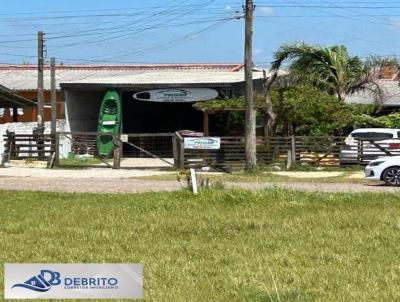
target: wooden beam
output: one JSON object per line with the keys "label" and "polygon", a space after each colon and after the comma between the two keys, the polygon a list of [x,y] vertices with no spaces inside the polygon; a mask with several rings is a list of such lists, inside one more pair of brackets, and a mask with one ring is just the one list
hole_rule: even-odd
{"label": "wooden beam", "polygon": [[50,60],[51,74],[51,134],[55,135],[56,131],[57,106],[56,101],[57,101],[56,88],[56,67],[55,58],[52,57]]}
{"label": "wooden beam", "polygon": [[18,122],[18,109],[17,107],[13,107],[12,110],[13,114],[12,119],[13,122]]}
{"label": "wooden beam", "polygon": [[209,134],[209,115],[207,111],[203,111],[203,132],[205,136],[208,136]]}

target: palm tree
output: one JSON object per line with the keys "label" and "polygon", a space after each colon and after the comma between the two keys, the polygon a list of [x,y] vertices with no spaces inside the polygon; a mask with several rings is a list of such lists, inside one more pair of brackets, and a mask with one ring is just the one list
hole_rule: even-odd
{"label": "palm tree", "polygon": [[321,47],[301,43],[281,46],[275,54],[272,64],[272,70],[278,71],[284,61],[290,61],[289,71],[290,76],[299,81],[310,83],[321,89],[337,96],[339,100],[344,101],[347,95],[360,90],[368,90],[374,94],[377,99],[381,100],[382,96],[381,90],[376,82],[379,62],[374,59],[363,62],[356,56],[350,56],[345,46]]}

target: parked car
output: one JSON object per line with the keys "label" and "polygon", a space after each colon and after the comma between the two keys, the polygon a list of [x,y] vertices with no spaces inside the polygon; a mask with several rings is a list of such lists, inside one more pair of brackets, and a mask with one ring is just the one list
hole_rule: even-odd
{"label": "parked car", "polygon": [[359,155],[362,155],[362,160],[367,162],[381,156],[396,155],[400,155],[400,129],[386,128],[363,128],[352,131],[345,140],[345,145],[341,150],[339,156],[341,164],[359,163]]}
{"label": "parked car", "polygon": [[369,162],[365,169],[365,178],[371,180],[380,181],[384,181],[387,185],[396,186],[400,186],[400,156],[391,156],[387,157],[382,157]]}

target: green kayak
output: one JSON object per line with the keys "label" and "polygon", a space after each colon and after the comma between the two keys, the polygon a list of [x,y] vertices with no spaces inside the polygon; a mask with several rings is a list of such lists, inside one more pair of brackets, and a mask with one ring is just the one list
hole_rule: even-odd
{"label": "green kayak", "polygon": [[[119,94],[115,91],[107,91],[103,99],[100,109],[98,121],[97,132],[99,133],[97,137],[96,144],[99,155],[105,157],[110,155],[114,148],[113,134],[118,134],[120,132],[121,118],[121,100]],[[101,134],[111,134],[113,135],[99,135]]]}

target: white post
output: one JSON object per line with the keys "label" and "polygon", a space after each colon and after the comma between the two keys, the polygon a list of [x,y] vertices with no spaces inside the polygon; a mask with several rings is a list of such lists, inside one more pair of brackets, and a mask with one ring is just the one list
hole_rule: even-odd
{"label": "white post", "polygon": [[194,194],[197,194],[198,193],[197,182],[195,170],[196,169],[190,168],[191,181],[192,185],[192,190]]}

